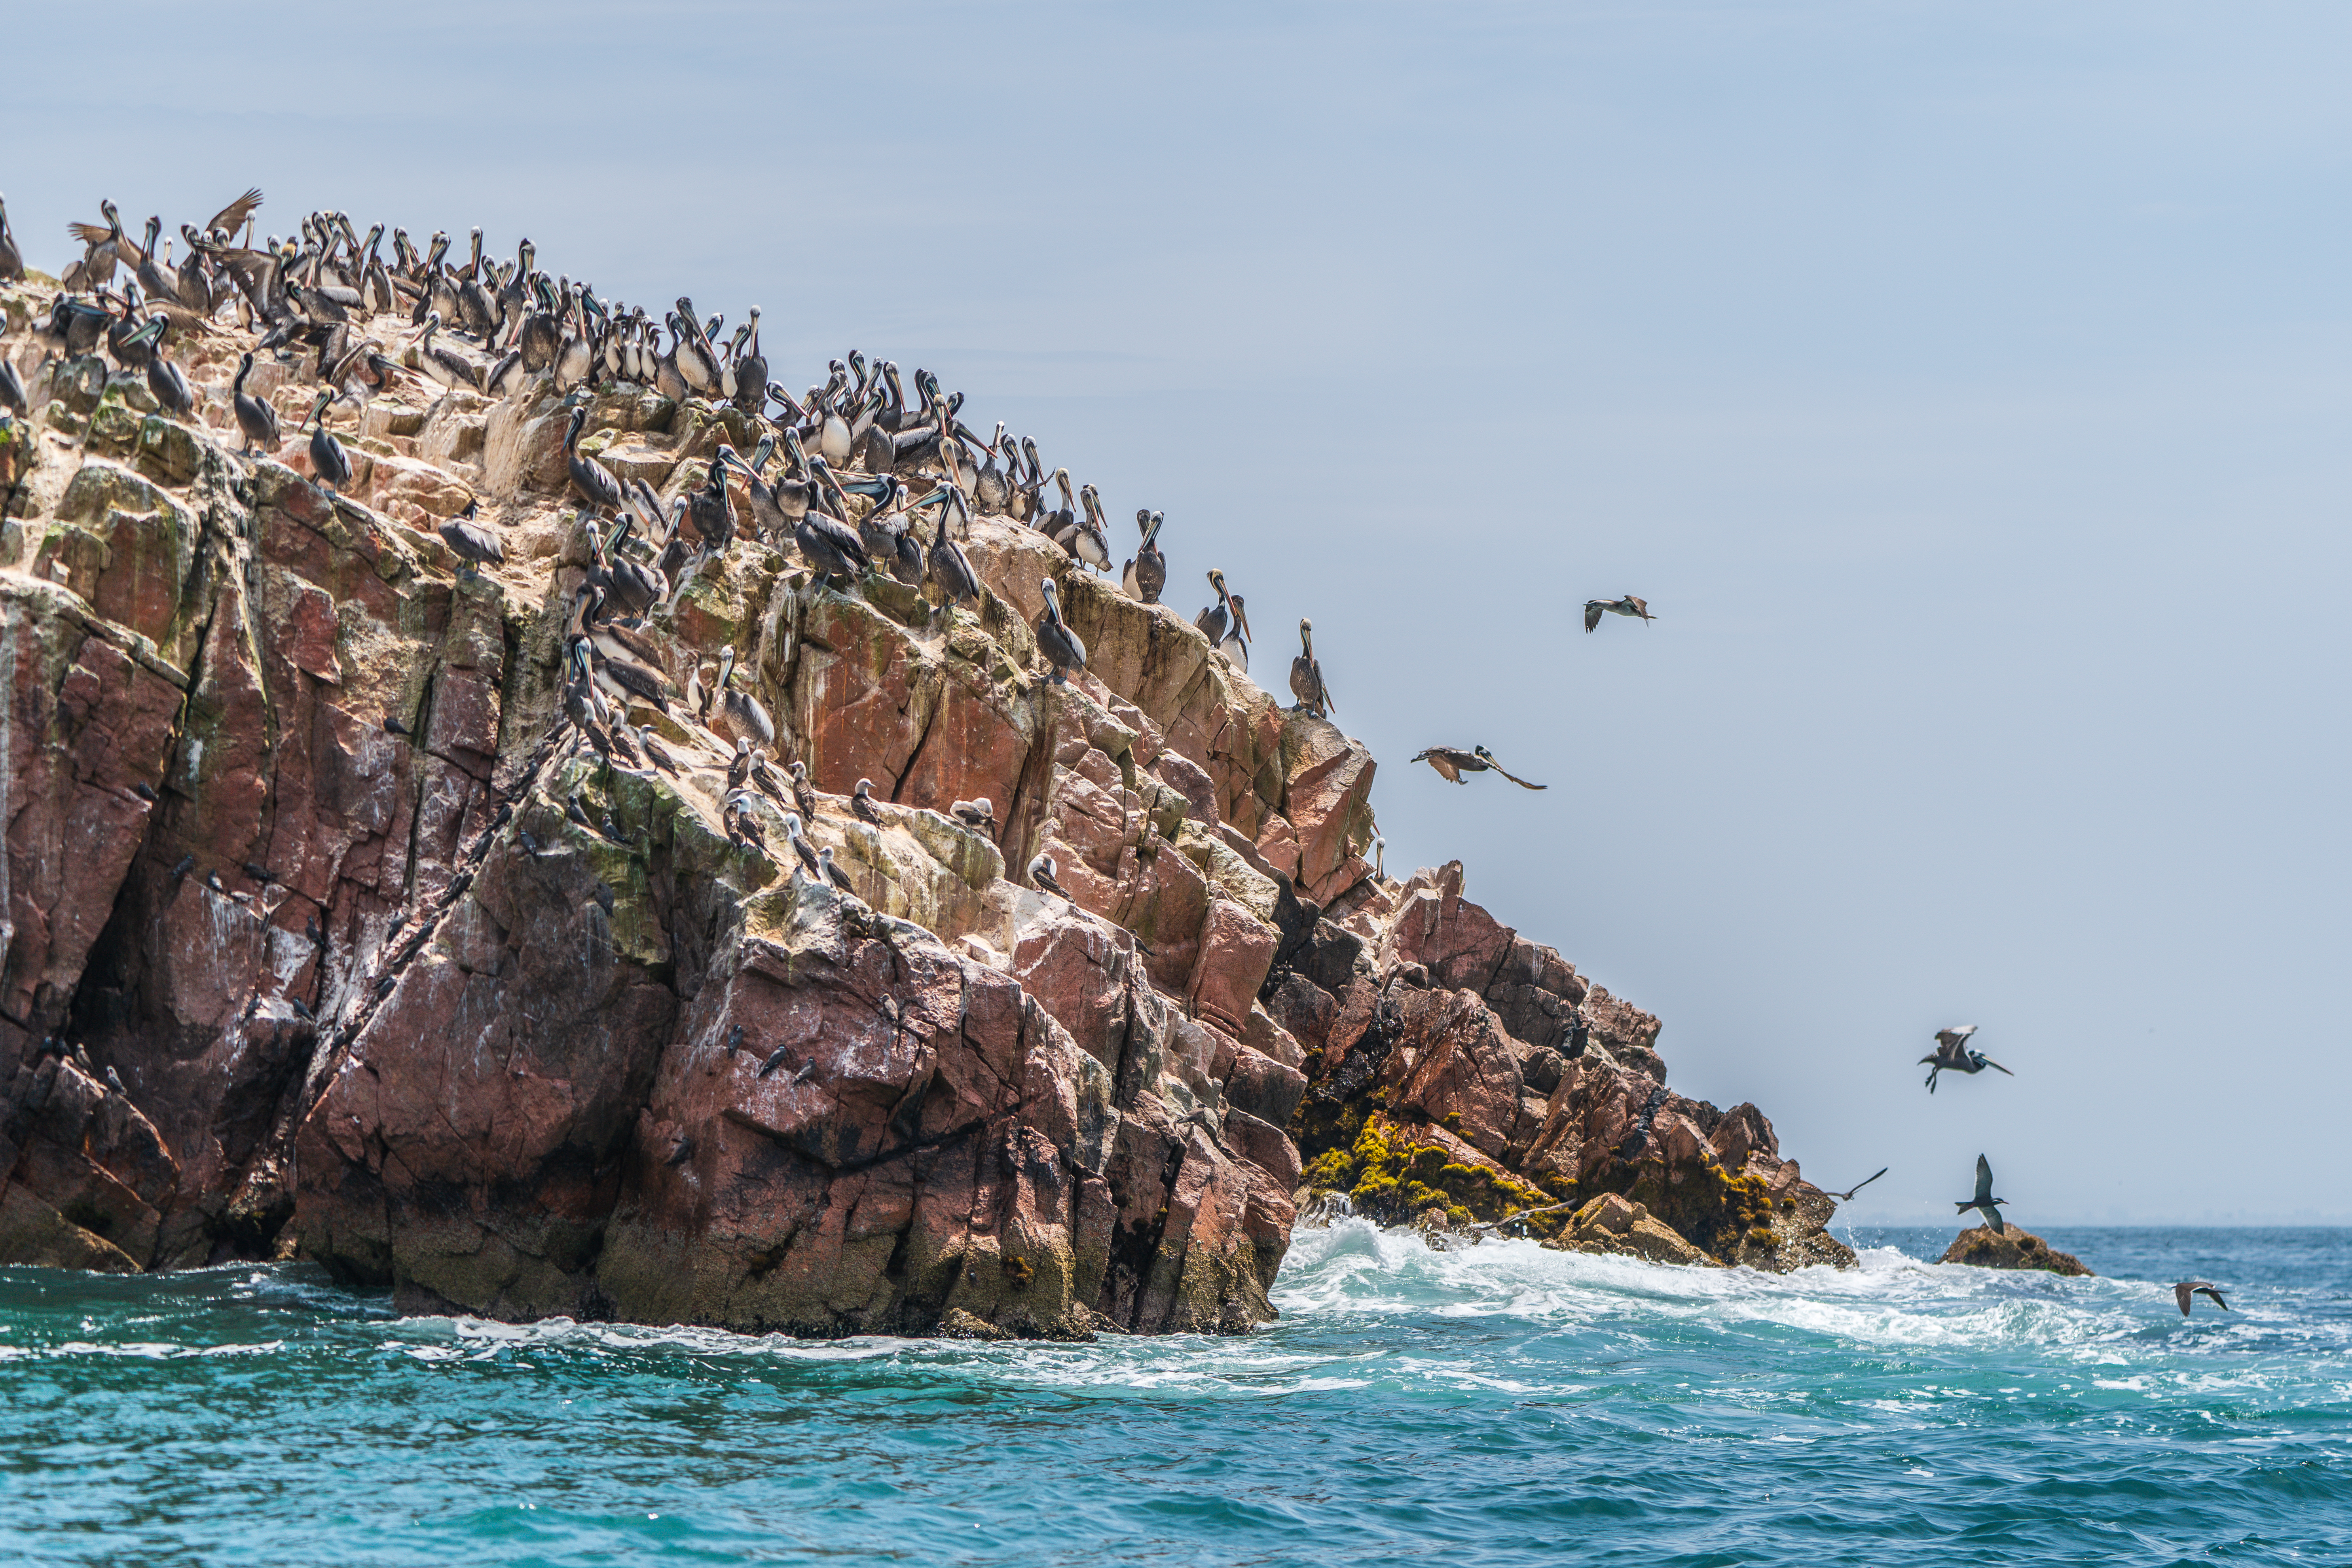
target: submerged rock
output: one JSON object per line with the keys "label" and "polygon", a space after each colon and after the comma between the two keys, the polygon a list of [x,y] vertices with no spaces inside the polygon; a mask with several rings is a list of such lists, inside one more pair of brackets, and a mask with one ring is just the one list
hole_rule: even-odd
{"label": "submerged rock", "polygon": [[2039,1270],[2068,1277],[2094,1277],[2094,1272],[2072,1255],[2052,1248],[2042,1237],[2011,1223],[2001,1235],[1981,1225],[1961,1231],[1938,1261],[1992,1268]]}

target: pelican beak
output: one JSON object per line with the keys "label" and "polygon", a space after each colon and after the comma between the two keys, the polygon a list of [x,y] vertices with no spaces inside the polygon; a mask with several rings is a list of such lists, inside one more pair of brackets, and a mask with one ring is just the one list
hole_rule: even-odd
{"label": "pelican beak", "polygon": [[1232,600],[1234,621],[1245,641],[1254,641],[1255,637],[1246,617],[1245,610],[1242,602],[1238,600]]}

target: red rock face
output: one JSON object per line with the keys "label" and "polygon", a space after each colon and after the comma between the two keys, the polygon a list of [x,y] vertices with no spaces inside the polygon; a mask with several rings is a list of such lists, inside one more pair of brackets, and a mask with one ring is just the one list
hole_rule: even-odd
{"label": "red rock face", "polygon": [[[8,832],[0,970],[0,1259],[131,1270],[299,1253],[418,1309],[684,1321],[817,1335],[987,1323],[1018,1334],[1236,1330],[1263,1321],[1312,1153],[1380,1099],[1381,1125],[1510,1182],[1686,1185],[1706,1163],[1801,1197],[1761,1117],[1662,1096],[1656,1025],[1462,900],[1459,867],[1383,884],[1370,872],[1371,756],[1329,722],[1286,709],[1237,671],[1175,610],[1139,605],[1009,519],[974,521],[965,546],[989,591],[976,612],[874,576],[846,592],[814,580],[789,539],[742,538],[650,614],[643,636],[679,697],[634,710],[676,767],[605,765],[572,741],[559,704],[565,625],[593,556],[561,452],[565,410],[543,384],[501,403],[455,393],[425,412],[387,393],[342,432],[355,469],[344,500],[310,484],[302,441],[247,459],[226,405],[236,332],[170,345],[200,391],[201,417],[174,423],[99,360],[49,363],[7,455],[0,555],[0,773]],[[850,880],[846,894],[799,873],[776,801],[750,807],[766,849],[726,832],[728,721],[683,697],[724,647],[821,798],[805,831]],[[622,385],[591,395],[583,448],[672,500],[703,482],[720,440],[748,452],[762,432],[741,413]],[[1049,577],[1090,658],[1066,684],[1048,679],[1033,634]],[[435,528],[473,502],[508,547],[505,565],[463,574]],[[260,357],[253,384],[292,429],[313,396],[303,365]],[[0,289],[0,350],[26,367],[46,289]],[[1051,854],[1063,896],[1031,888],[1023,868]],[[945,814],[983,795],[996,821],[978,829]],[[870,818],[846,797],[870,779]]]}

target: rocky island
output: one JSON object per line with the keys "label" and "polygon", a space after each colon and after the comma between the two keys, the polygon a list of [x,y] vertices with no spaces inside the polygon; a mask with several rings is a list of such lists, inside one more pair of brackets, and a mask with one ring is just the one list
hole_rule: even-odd
{"label": "rocky island", "polygon": [[[1667,1089],[1658,1022],[1470,901],[1459,863],[1387,879],[1371,866],[1373,757],[1326,718],[1264,691],[1185,616],[1122,588],[1024,518],[979,503],[951,526],[982,587],[974,605],[881,571],[828,582],[787,531],[763,535],[721,445],[746,455],[782,435],[759,401],[696,393],[658,374],[510,374],[499,394],[436,384],[413,339],[407,296],[440,287],[415,259],[394,312],[348,308],[338,340],[381,346],[377,384],[327,409],[350,471],[331,489],[306,437],[327,352],[263,345],[244,382],[286,434],[248,457],[231,389],[270,311],[169,311],[158,346],[184,374],[194,406],[165,409],[111,330],[76,331],[47,278],[0,283],[0,349],[25,389],[22,412],[0,409],[0,786],[7,838],[0,906],[0,1262],[131,1271],[299,1257],[418,1310],[698,1323],[799,1334],[1238,1331],[1260,1322],[1301,1206],[1334,1193],[1375,1219],[1510,1226],[1559,1245],[1773,1269],[1853,1259],[1822,1228],[1832,1212],[1752,1104],[1724,1110]],[[564,443],[577,411],[580,451],[665,511],[636,523],[656,541],[691,497],[720,497],[746,523],[643,617],[671,694],[600,755],[566,721],[567,643],[583,586],[610,578],[609,517],[585,516]],[[803,763],[818,808],[802,828],[846,884],[801,868],[778,791],[740,794],[730,765]],[[857,450],[842,476],[881,470],[919,500],[976,462],[955,443],[927,459]],[[706,700],[719,683],[763,705],[776,736],[753,757]],[[1059,682],[1037,647],[1048,581],[1087,660]],[[322,223],[308,301],[362,267]],[[460,561],[441,529],[470,510],[504,560]],[[1060,896],[1022,872],[1050,854]],[[853,527],[883,502],[850,493]]]}

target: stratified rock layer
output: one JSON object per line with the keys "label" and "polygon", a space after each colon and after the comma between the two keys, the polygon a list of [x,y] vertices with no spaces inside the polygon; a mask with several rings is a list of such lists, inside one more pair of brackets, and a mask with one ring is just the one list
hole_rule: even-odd
{"label": "stratified rock layer", "polygon": [[[562,623],[589,559],[559,450],[566,410],[542,382],[510,399],[383,395],[344,436],[355,469],[340,500],[310,483],[303,442],[243,458],[226,401],[242,333],[176,330],[168,340],[202,405],[186,424],[158,415],[142,382],[31,331],[53,296],[38,279],[0,293],[0,347],[23,372],[35,408],[0,438],[0,782],[8,831],[0,977],[0,1261],[135,1270],[299,1253],[416,1308],[691,1321],[809,1334],[1234,1330],[1262,1321],[1301,1194],[1337,1184],[1381,1214],[1436,1202],[1480,1215],[1621,1191],[1713,1258],[1783,1268],[1843,1253],[1818,1232],[1829,1203],[1779,1157],[1766,1120],[1667,1094],[1650,1019],[1463,900],[1459,866],[1385,883],[1366,864],[1373,759],[1327,721],[1277,706],[1173,611],[1133,602],[1011,519],[975,519],[965,547],[991,591],[975,613],[876,577],[845,594],[814,580],[787,541],[742,540],[650,618],[677,683],[725,645],[824,799],[809,833],[850,876],[852,895],[795,875],[778,812],[758,805],[774,856],[730,841],[719,814],[729,745],[682,709],[639,711],[682,771],[630,773],[575,753],[556,710]],[[704,482],[717,444],[758,439],[742,413],[620,385],[588,395],[585,447],[671,498]],[[1067,686],[1046,680],[1031,632],[1049,577],[1091,658]],[[464,576],[434,529],[478,498],[508,563]],[[309,384],[265,354],[250,384],[299,430]],[[1055,856],[1069,902],[1006,879],[1041,849]],[[998,803],[994,835],[941,814],[978,795]],[[858,779],[873,780],[877,821],[846,808]]]}

